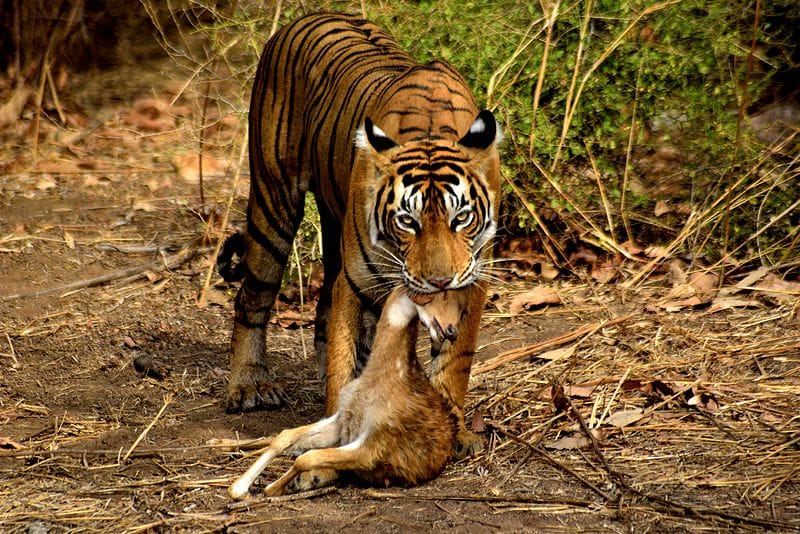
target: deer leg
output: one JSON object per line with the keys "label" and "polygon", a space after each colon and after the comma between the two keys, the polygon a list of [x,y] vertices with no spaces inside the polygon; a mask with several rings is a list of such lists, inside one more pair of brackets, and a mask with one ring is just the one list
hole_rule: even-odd
{"label": "deer leg", "polygon": [[267,449],[246,472],[234,481],[227,491],[231,499],[240,500],[248,494],[250,486],[272,460],[279,455],[289,449],[301,451],[316,447],[328,447],[338,442],[339,431],[338,416],[335,415],[312,424],[284,430],[275,437]]}
{"label": "deer leg", "polygon": [[[285,474],[265,488],[265,495],[274,496],[285,494],[288,485],[296,478],[302,474],[311,471],[331,471],[336,472],[348,470],[366,470],[372,467],[373,453],[363,446],[363,439],[361,438],[355,442],[341,447],[311,450],[299,456],[291,467]],[[322,487],[321,483],[314,487]],[[311,488],[298,488],[302,490]]]}

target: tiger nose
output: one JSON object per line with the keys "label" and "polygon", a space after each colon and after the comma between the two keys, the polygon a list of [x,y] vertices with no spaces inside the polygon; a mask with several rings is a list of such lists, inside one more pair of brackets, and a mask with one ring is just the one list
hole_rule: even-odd
{"label": "tiger nose", "polygon": [[452,277],[432,277],[428,279],[428,282],[439,289],[443,289],[452,281]]}

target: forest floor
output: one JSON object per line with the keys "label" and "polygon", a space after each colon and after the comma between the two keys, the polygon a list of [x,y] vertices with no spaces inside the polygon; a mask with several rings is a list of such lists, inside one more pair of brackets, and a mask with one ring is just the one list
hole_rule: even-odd
{"label": "forest floor", "polygon": [[[642,263],[628,260],[582,274],[511,277],[491,289],[467,402],[468,422],[486,440],[483,453],[451,464],[440,477],[415,489],[367,488],[345,483],[326,493],[270,501],[256,493],[245,503],[230,503],[225,489],[254,459],[209,445],[214,438],[254,438],[321,418],[323,399],[312,348],[313,290],[300,304],[296,289],[287,289],[269,329],[269,362],[286,395],[283,408],[230,415],[224,409],[234,288],[214,275],[206,282],[227,200],[233,199],[231,222],[240,225],[247,191],[246,176],[237,183],[238,158],[218,147],[215,159],[206,157],[203,203],[192,167],[197,157],[184,128],[200,109],[186,96],[171,104],[177,88],[155,70],[149,77],[112,72],[72,81],[82,91],[62,105],[70,128],[57,128],[42,120],[35,154],[30,115],[3,131],[0,153],[0,524],[6,532],[272,531],[319,532],[351,528],[376,532],[431,530],[452,532],[587,531],[638,532],[800,530],[800,325],[797,283],[782,281],[767,269],[711,285],[676,260],[626,289],[620,283],[640,271]],[[243,130],[237,117],[219,116],[207,135],[220,147],[232,146]],[[290,458],[275,461],[258,480],[259,489],[288,467]]]}

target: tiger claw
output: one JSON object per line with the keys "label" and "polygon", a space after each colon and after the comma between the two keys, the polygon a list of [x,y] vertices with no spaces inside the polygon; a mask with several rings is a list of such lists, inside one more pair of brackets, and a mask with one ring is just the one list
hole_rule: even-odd
{"label": "tiger claw", "polygon": [[249,366],[235,376],[231,376],[228,391],[228,399],[226,411],[230,413],[246,412],[255,410],[276,408],[283,404],[283,392],[279,387],[272,385],[268,378],[266,368]]}

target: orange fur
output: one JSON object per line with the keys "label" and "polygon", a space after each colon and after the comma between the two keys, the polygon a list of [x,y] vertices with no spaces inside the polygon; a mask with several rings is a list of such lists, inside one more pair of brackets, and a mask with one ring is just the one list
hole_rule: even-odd
{"label": "orange fur", "polygon": [[[272,439],[268,448],[251,468],[230,487],[229,494],[238,499],[246,495],[251,484],[272,458],[287,451],[302,452],[290,470],[266,488],[268,495],[284,494],[291,483],[295,489],[308,489],[333,481],[333,472],[348,471],[373,484],[415,485],[433,478],[443,470],[450,458],[458,423],[444,400],[429,383],[415,355],[416,328],[412,322],[419,312],[446,328],[457,322],[461,314],[463,292],[440,293],[422,306],[414,304],[400,289],[390,296],[378,326],[379,336],[375,341],[372,354],[362,374],[344,387],[336,413],[320,422],[282,431]],[[300,475],[312,472],[325,475],[303,479]]]}

